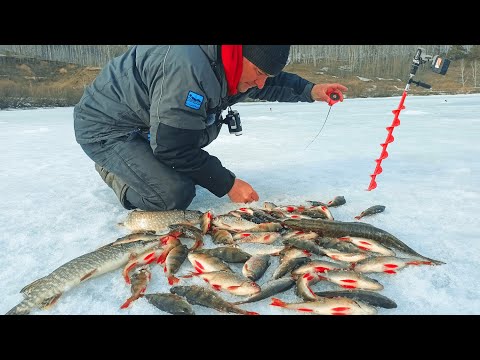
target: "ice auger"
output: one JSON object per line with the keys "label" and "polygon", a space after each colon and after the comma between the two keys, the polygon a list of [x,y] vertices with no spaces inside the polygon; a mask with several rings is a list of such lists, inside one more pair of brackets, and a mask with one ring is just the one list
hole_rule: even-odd
{"label": "ice auger", "polygon": [[399,113],[405,108],[404,102],[411,84],[425,88],[430,89],[430,85],[422,82],[413,80],[414,77],[418,69],[419,65],[426,63],[428,61],[432,61],[431,70],[436,73],[443,75],[445,75],[448,69],[450,62],[450,60],[442,58],[438,55],[433,56],[425,54],[425,49],[421,48],[418,48],[413,59],[410,72],[409,79],[401,97],[399,105],[397,109],[393,110],[394,118],[392,124],[386,128],[387,132],[387,136],[384,142],[380,145],[382,148],[379,158],[375,159],[376,165],[373,174],[370,175],[371,179],[370,183],[366,191],[371,191],[377,187],[376,178],[383,171],[381,165],[382,161],[388,157],[387,146],[395,140],[392,134],[395,127],[400,125]]}

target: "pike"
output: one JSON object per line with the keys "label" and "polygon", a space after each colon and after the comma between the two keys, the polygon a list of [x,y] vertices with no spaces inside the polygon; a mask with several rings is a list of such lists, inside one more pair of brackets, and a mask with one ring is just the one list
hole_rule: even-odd
{"label": "pike", "polygon": [[244,310],[225,300],[212,290],[196,285],[192,285],[190,286],[175,286],[170,289],[170,292],[185,297],[188,302],[193,305],[198,305],[217,310],[218,311],[226,313],[233,313],[245,315],[259,315],[258,313]]}
{"label": "pike", "polygon": [[138,210],[134,210],[129,213],[124,221],[117,225],[122,226],[134,233],[141,232],[154,232],[158,234],[164,234],[170,231],[168,227],[169,225],[185,223],[192,225],[196,225],[200,224],[200,220],[203,215],[200,211],[186,210],[148,211]]}
{"label": "pike", "polygon": [[369,224],[358,222],[346,222],[331,220],[323,220],[319,219],[311,220],[294,220],[288,219],[283,221],[283,224],[289,228],[299,230],[316,232],[325,237],[333,237],[338,238],[348,236],[365,238],[375,240],[388,248],[401,251],[409,255],[418,257],[432,262],[437,265],[446,263],[428,258],[415,251],[393,235],[384,230],[375,227]]}
{"label": "pike", "polygon": [[108,244],[94,251],[80,256],[60,266],[48,275],[37,280],[26,286],[20,292],[24,295],[24,300],[7,312],[6,315],[24,315],[29,314],[34,308],[47,308],[54,305],[65,292],[87,280],[117,269],[123,266],[132,258],[153,248],[158,245],[159,241],[154,239],[152,240],[141,240],[118,244]]}

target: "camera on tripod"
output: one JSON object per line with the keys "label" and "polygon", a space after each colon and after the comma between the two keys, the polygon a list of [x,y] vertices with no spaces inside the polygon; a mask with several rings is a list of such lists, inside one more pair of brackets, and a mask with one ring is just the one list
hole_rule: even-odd
{"label": "camera on tripod", "polygon": [[228,127],[230,134],[234,134],[238,136],[242,135],[242,129],[240,116],[238,112],[238,111],[230,109],[224,120],[224,123],[228,125]]}

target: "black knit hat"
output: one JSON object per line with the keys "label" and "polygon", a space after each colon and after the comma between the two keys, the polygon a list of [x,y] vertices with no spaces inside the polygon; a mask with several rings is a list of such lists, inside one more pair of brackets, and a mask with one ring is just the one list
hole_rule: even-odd
{"label": "black knit hat", "polygon": [[290,45],[242,45],[243,52],[243,56],[263,71],[269,75],[276,75],[281,72],[287,63],[290,49]]}

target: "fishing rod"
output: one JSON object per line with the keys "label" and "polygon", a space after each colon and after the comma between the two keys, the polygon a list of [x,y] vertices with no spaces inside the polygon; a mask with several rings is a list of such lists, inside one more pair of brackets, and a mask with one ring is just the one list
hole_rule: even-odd
{"label": "fishing rod", "polygon": [[448,69],[450,62],[450,60],[442,58],[438,55],[433,56],[425,54],[425,49],[419,47],[414,55],[410,71],[409,79],[401,97],[399,105],[397,109],[393,110],[394,118],[391,125],[385,128],[388,133],[385,141],[380,145],[382,148],[379,158],[375,159],[376,165],[373,174],[370,175],[371,179],[369,186],[366,190],[371,191],[377,187],[376,178],[383,170],[381,166],[381,162],[388,157],[387,146],[394,141],[393,132],[394,128],[400,125],[399,115],[401,110],[405,109],[404,102],[411,84],[425,88],[430,89],[431,85],[418,81],[413,80],[420,65],[421,65],[431,60],[431,70],[435,73],[442,75],[445,75]]}
{"label": "fishing rod", "polygon": [[323,124],[319,131],[313,139],[305,148],[306,149],[312,144],[321,132],[324,126],[325,125],[331,110],[331,106],[338,102],[340,99],[340,94],[334,91],[327,91],[326,93],[329,97],[328,105],[330,106],[330,107],[327,114]]}

